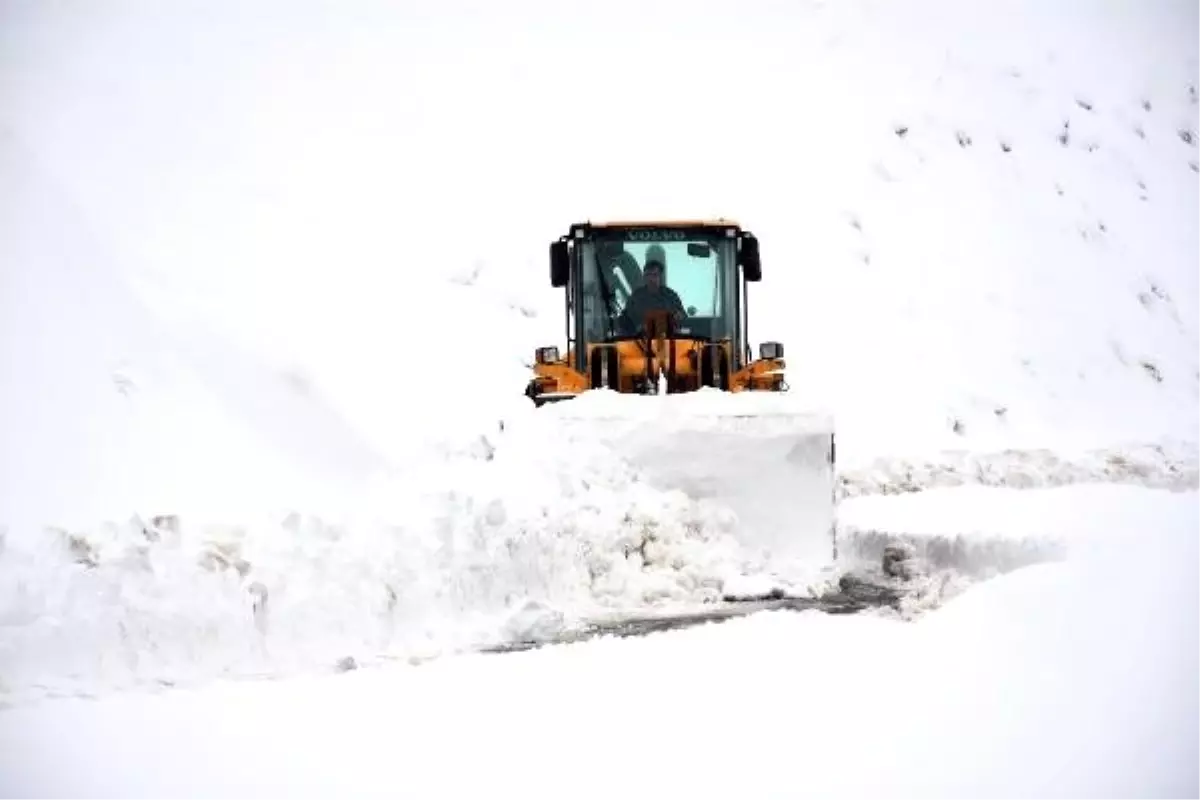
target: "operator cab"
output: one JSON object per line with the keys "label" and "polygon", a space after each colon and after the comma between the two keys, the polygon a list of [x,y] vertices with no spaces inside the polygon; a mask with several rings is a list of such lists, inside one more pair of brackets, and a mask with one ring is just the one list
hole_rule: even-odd
{"label": "operator cab", "polygon": [[672,337],[704,343],[729,343],[735,372],[752,360],[747,336],[746,283],[762,279],[756,238],[733,222],[718,220],[668,223],[578,223],[551,245],[551,285],[566,290],[568,348],[574,369],[585,372],[589,346],[632,340],[645,334],[629,313],[631,300],[644,284],[647,263],[661,264],[661,284],[676,295],[683,310],[672,331]]}

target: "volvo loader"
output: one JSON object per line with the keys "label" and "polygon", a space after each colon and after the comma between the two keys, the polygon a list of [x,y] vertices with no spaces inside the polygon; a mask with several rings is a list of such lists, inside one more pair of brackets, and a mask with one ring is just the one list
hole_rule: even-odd
{"label": "volvo loader", "polygon": [[549,245],[549,284],[564,294],[565,343],[536,348],[526,395],[549,417],[564,425],[563,448],[577,435],[610,447],[651,485],[718,504],[734,514],[734,537],[751,552],[801,582],[835,559],[835,441],[832,417],[805,404],[803,388],[787,385],[783,343],[764,340],[754,352],[750,342],[748,287],[764,278],[757,237],[734,221],[714,219],[578,222]]}

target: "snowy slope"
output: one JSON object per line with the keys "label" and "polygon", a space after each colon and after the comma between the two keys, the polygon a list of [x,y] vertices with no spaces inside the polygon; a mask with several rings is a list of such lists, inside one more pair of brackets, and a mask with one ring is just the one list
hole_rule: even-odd
{"label": "snowy slope", "polygon": [[757,83],[768,139],[747,156],[764,181],[759,220],[768,272],[788,281],[756,302],[759,330],[794,344],[795,384],[828,398],[843,419],[847,454],[904,448],[913,439],[926,446],[1099,445],[1180,436],[1194,443],[1197,421],[1197,57],[1194,3],[1068,3],[924,4],[911,8],[884,3],[828,4],[786,33],[793,60],[765,44],[759,58],[798,80],[788,88],[794,105],[765,102],[776,83]]}
{"label": "snowy slope", "polygon": [[[733,17],[722,4],[494,7],[457,1],[430,9],[363,3],[337,14],[325,6],[10,5],[0,26],[0,173],[9,187],[0,207],[0,524],[10,529],[0,558],[1,680],[15,694],[294,668],[322,669],[346,653],[426,653],[598,606],[703,598],[755,567],[731,545],[723,518],[635,481],[603,450],[559,450],[554,427],[537,424],[520,394],[533,346],[562,341],[561,298],[546,281],[545,245],[574,219],[645,215],[734,215],[762,237],[767,280],[751,292],[752,336],[785,341],[798,397],[837,412],[844,465],[865,470],[897,456],[939,462],[944,450],[1128,448],[1158,442],[1193,462],[1197,438],[1196,8],[1182,2],[957,4],[932,0],[910,7],[861,0],[846,3],[752,4]],[[180,535],[143,529],[132,515],[180,514]],[[860,515],[920,528],[921,512],[867,508]],[[41,525],[69,526],[77,541],[41,534]],[[663,549],[646,563],[650,531]]]}
{"label": "snowy slope", "polygon": [[[6,70],[14,101],[5,124],[38,152],[114,242],[122,267],[147,275],[281,361],[296,361],[378,441],[408,441],[384,408],[423,398],[400,368],[418,331],[431,347],[455,352],[483,332],[492,348],[477,382],[502,399],[519,395],[520,359],[561,335],[561,298],[545,281],[545,244],[577,218],[648,214],[737,216],[762,236],[767,278],[752,299],[754,336],[784,340],[793,356],[793,386],[842,416],[847,456],[962,443],[953,423],[973,442],[1043,444],[1051,437],[1094,445],[1195,435],[1197,399],[1196,84],[1195,8],[1186,3],[1008,3],[986,10],[935,0],[909,10],[862,2],[752,5],[734,21],[703,7],[639,6],[632,26],[619,5],[600,9],[530,6],[511,12],[462,1],[432,12],[366,3],[341,16],[311,5],[279,19],[267,12],[109,7],[12,14]],[[500,291],[538,318],[485,313],[425,280],[434,275]],[[568,124],[560,111],[571,88],[602,83],[629,89],[590,110],[588,124]],[[668,92],[644,92],[646,70],[664,80],[687,76]],[[735,96],[745,118],[714,113],[713,98]],[[612,57],[614,40],[640,55]]]}
{"label": "snowy slope", "polygon": [[0,238],[4,252],[0,275],[0,374],[4,389],[0,405],[4,445],[0,452],[0,506],[4,523],[20,530],[48,524],[86,526],[135,514],[197,514],[226,519],[252,511],[289,509],[302,502],[320,509],[384,462],[338,415],[287,375],[256,363],[255,357],[202,327],[196,328],[145,306],[115,271],[110,248],[34,154],[9,138],[0,154],[0,179],[7,188],[0,211]]}

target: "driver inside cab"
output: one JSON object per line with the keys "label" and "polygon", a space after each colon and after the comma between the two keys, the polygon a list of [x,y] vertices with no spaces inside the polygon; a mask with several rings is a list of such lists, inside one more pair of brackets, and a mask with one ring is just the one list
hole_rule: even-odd
{"label": "driver inside cab", "polygon": [[669,311],[677,324],[687,316],[679,295],[663,283],[664,260],[661,248],[650,248],[647,253],[647,259],[643,271],[644,283],[632,292],[625,308],[621,314],[622,326],[627,330],[642,332],[646,314],[653,311]]}

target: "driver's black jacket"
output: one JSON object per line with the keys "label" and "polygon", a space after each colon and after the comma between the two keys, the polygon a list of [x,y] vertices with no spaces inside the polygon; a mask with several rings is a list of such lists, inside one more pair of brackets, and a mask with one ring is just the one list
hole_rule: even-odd
{"label": "driver's black jacket", "polygon": [[661,286],[655,291],[643,285],[633,291],[625,308],[621,315],[623,325],[632,330],[640,330],[644,322],[645,315],[652,311],[671,311],[680,319],[686,316],[686,312],[677,293],[669,287]]}

